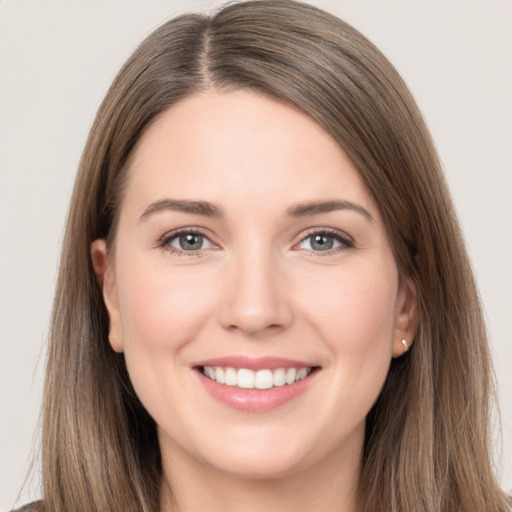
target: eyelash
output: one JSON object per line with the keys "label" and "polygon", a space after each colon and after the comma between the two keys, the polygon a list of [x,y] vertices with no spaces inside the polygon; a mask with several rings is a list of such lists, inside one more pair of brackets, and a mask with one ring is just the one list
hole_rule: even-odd
{"label": "eyelash", "polygon": [[301,238],[300,242],[294,246],[297,246],[316,235],[323,235],[332,238],[341,245],[340,246],[323,251],[308,250],[314,257],[321,257],[331,255],[355,247],[355,243],[353,239],[347,235],[335,229],[329,228],[312,228],[307,234]]}
{"label": "eyelash", "polygon": [[193,250],[187,251],[173,247],[170,243],[178,238],[189,234],[201,236],[210,242],[210,244],[215,245],[205,233],[200,228],[184,228],[164,234],[158,241],[157,247],[165,250],[172,254],[180,256],[182,255],[189,256],[201,256],[205,249]]}
{"label": "eyelash", "polygon": [[[298,244],[293,245],[296,247],[312,237],[316,235],[323,235],[333,239],[340,244],[340,246],[323,251],[307,249],[313,256],[325,256],[355,247],[353,239],[340,231],[330,228],[317,228],[309,231],[301,239]],[[164,249],[171,253],[179,256],[184,255],[189,256],[201,256],[205,249],[193,250],[187,251],[173,247],[170,243],[178,238],[189,234],[198,235],[205,238],[210,244],[215,245],[205,233],[200,228],[186,228],[164,234],[157,242],[157,247]]]}

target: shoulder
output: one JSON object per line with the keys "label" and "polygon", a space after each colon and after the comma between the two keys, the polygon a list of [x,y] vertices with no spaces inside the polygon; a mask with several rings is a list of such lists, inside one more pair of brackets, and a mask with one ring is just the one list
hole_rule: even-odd
{"label": "shoulder", "polygon": [[12,510],[11,512],[45,512],[45,508],[43,502],[41,501],[36,501],[25,505],[20,508]]}

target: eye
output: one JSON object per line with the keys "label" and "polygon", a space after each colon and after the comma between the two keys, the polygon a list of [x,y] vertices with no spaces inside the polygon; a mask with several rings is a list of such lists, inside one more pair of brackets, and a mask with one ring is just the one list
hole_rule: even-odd
{"label": "eye", "polygon": [[160,243],[161,247],[166,248],[172,252],[198,252],[202,250],[213,248],[214,244],[202,233],[194,231],[182,231],[173,233],[164,237],[163,238]]}
{"label": "eye", "polygon": [[338,232],[333,233],[328,231],[319,231],[310,234],[301,241],[297,246],[301,249],[318,252],[327,252],[339,250],[349,247],[355,246],[352,240]]}

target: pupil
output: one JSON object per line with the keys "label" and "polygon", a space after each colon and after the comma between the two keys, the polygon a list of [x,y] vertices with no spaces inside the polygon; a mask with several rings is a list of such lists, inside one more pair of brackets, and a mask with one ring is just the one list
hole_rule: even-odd
{"label": "pupil", "polygon": [[201,249],[203,240],[201,235],[191,234],[187,234],[180,237],[180,244],[183,250],[196,250]]}
{"label": "pupil", "polygon": [[328,250],[332,248],[333,246],[333,238],[325,235],[316,235],[313,237],[312,244],[312,248],[316,250]]}

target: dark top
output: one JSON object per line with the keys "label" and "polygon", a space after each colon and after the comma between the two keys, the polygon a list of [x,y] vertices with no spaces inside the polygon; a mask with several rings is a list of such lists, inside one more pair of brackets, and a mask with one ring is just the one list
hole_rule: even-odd
{"label": "dark top", "polygon": [[20,508],[10,511],[13,512],[45,512],[45,509],[42,501],[36,501],[25,505]]}

